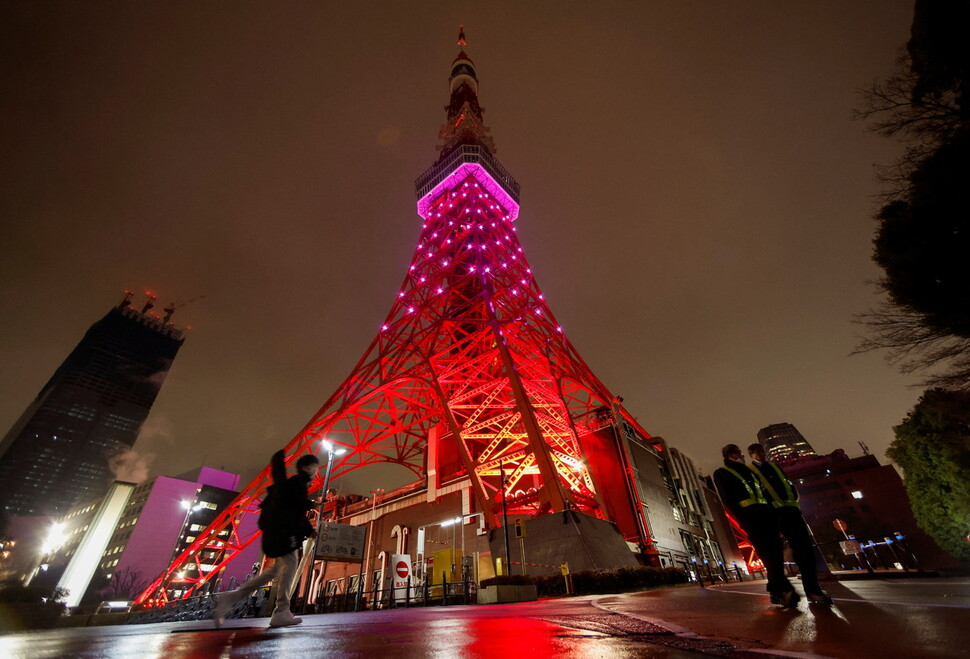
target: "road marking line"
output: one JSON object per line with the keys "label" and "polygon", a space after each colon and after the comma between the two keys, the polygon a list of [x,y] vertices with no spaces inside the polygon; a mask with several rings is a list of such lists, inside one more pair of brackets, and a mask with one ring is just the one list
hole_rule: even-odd
{"label": "road marking line", "polygon": [[[889,600],[867,599],[857,599],[841,597],[831,597],[837,602],[845,602],[869,604],[884,604],[904,606],[923,607],[954,608],[963,609],[970,608],[970,603],[966,604],[957,604],[914,602],[900,602]],[[766,594],[760,593],[751,593],[733,589],[713,588],[719,592],[742,595],[760,597],[766,597]]]}
{"label": "road marking line", "polygon": [[676,635],[691,638],[699,638],[698,634],[693,631],[670,622],[641,615],[607,608],[603,606],[596,600],[589,601],[594,607],[607,612],[622,615],[655,625]]}

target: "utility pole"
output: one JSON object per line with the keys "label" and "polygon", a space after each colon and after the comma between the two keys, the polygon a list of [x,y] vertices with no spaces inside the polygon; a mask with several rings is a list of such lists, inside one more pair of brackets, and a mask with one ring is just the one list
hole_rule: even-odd
{"label": "utility pole", "polygon": [[[309,569],[303,574],[301,592],[305,598],[303,606],[304,612],[307,606],[313,581],[313,576],[316,560],[317,550],[319,543],[319,535],[323,520],[323,515],[327,497],[334,459],[335,457],[346,453],[346,449],[334,447],[330,441],[323,439],[320,446],[327,455],[327,461],[323,486],[323,493],[320,501],[316,526],[317,534],[313,539],[310,556],[307,560]],[[321,569],[321,581],[323,576],[323,563]]]}
{"label": "utility pole", "polygon": [[508,531],[508,517],[506,497],[506,481],[504,467],[504,462],[499,464],[500,470],[501,498],[502,502],[503,524],[504,535],[505,557],[505,572],[511,575],[510,566],[510,545]]}
{"label": "utility pole", "polygon": [[369,546],[365,554],[364,576],[365,580],[369,572],[371,555],[376,547],[374,541],[373,529],[376,516],[376,508],[378,496],[384,494],[384,490],[379,488],[370,492],[373,496],[372,503],[372,516],[370,522],[370,527],[368,531],[368,542]]}

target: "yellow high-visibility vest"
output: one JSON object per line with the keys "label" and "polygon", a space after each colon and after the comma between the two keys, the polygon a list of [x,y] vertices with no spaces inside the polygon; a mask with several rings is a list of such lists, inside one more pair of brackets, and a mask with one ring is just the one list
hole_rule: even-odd
{"label": "yellow high-visibility vest", "polygon": [[735,470],[726,466],[720,467],[737,477],[742,483],[747,491],[749,498],[739,502],[740,507],[744,508],[756,504],[768,504],[760,487],[756,481],[754,486],[739,473]]}
{"label": "yellow high-visibility vest", "polygon": [[771,503],[773,507],[779,508],[784,507],[798,507],[797,493],[787,478],[779,467],[773,463],[766,462],[762,464],[774,469],[783,485],[785,489],[785,497],[781,496],[772,486],[757,467],[748,464],[749,469],[756,475],[764,487],[772,497]]}

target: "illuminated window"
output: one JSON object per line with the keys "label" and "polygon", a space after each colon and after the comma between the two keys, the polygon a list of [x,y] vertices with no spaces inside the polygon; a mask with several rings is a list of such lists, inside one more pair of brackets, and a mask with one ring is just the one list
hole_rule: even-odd
{"label": "illuminated window", "polygon": [[863,494],[860,490],[856,490],[851,493],[853,498],[858,499],[863,499]]}

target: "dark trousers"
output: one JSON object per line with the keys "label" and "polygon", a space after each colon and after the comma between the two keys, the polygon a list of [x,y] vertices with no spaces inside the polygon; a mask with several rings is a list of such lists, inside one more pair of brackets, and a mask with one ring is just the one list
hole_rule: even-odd
{"label": "dark trousers", "polygon": [[755,551],[765,566],[768,581],[766,589],[771,595],[779,595],[789,590],[793,590],[793,586],[785,576],[783,552],[783,544],[779,531],[774,510],[770,505],[755,504],[742,510],[742,515],[739,522],[746,533]]}
{"label": "dark trousers", "polygon": [[807,594],[821,594],[822,590],[817,578],[816,558],[812,539],[806,523],[803,516],[798,508],[793,506],[786,506],[776,509],[779,530],[787,541],[792,551],[793,558],[798,567],[801,574],[803,588]]}

